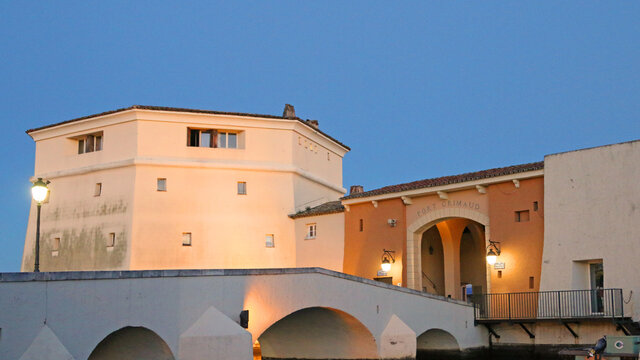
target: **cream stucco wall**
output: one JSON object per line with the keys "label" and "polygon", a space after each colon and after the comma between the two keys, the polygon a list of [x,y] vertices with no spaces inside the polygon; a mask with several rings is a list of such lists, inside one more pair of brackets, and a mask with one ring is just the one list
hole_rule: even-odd
{"label": "cream stucco wall", "polygon": [[604,288],[623,288],[625,301],[633,290],[630,303],[625,305],[625,311],[636,320],[640,319],[640,280],[637,275],[640,271],[638,256],[640,252],[640,234],[638,227],[640,219],[640,140],[625,143],[545,156],[544,198],[545,202],[545,236],[540,290],[560,290],[576,288],[589,288],[587,280],[574,279],[573,270],[575,262],[602,259],[604,271]]}
{"label": "cream stucco wall", "polygon": [[[284,173],[272,174],[261,172],[153,166],[141,166],[136,168],[136,177],[131,269],[190,268],[216,268],[295,267],[295,249],[293,221],[286,215],[292,208],[292,198],[291,193],[292,175]],[[156,191],[156,182],[159,177],[167,179],[167,192]],[[245,181],[247,185],[247,195],[237,195],[237,181]],[[192,233],[192,246],[182,246],[182,233]],[[273,233],[275,242],[275,247],[265,247],[265,236]]]}
{"label": "cream stucco wall", "polygon": [[[297,218],[295,219],[296,267],[321,267],[332,270],[341,272],[343,271],[344,249],[344,212],[329,214]],[[316,224],[317,234],[315,238],[307,238],[307,229],[309,224]]]}
{"label": "cream stucco wall", "polygon": [[[49,186],[50,190],[49,202],[43,204],[41,210],[40,269],[44,271],[65,271],[89,269],[105,270],[110,269],[128,269],[130,259],[133,201],[134,167],[125,167],[109,170],[95,171],[85,174],[55,178]],[[35,249],[36,207],[34,202],[30,210],[21,271],[33,271]],[[115,234],[115,243],[113,247],[107,247],[107,238],[111,232]],[[103,183],[101,196],[94,196],[95,183]],[[53,244],[55,237],[60,239],[59,249],[54,252]]]}
{"label": "cream stucco wall", "polygon": [[[303,207],[337,199],[345,193],[342,184],[342,158],[348,149],[298,120],[155,110],[133,109],[66,123],[30,132],[36,143],[36,158],[34,176],[50,179],[51,200],[42,206],[42,248],[46,252],[53,238],[60,237],[62,247],[55,258],[48,259],[41,251],[41,270],[145,269],[186,268],[294,267],[296,263],[295,222],[287,216]],[[238,149],[187,147],[188,128],[238,131],[239,144]],[[35,227],[35,203],[31,210],[25,244],[22,271],[29,271],[33,266]],[[77,154],[77,136],[103,132],[103,150],[91,153]],[[117,234],[116,246],[106,250],[106,236],[112,232]],[[167,178],[167,191],[157,191],[157,178]],[[237,182],[247,182],[247,195],[237,195]],[[188,232],[192,234],[192,246],[182,246],[182,235]],[[275,237],[275,247],[265,247],[265,239],[268,234]],[[94,197],[94,187],[100,181],[104,192]]]}

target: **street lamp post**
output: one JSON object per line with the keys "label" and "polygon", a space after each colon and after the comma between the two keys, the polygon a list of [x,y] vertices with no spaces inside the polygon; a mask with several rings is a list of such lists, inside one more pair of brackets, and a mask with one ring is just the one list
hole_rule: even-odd
{"label": "street lamp post", "polygon": [[41,178],[39,178],[34,182],[31,190],[33,199],[37,202],[37,221],[36,234],[35,257],[34,272],[39,272],[40,237],[40,219],[41,207],[42,203],[46,198],[49,190],[46,186],[51,182],[45,181]]}

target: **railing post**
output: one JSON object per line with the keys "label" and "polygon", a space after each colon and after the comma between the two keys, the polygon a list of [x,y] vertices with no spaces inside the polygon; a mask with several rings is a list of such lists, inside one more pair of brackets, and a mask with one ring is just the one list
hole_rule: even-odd
{"label": "railing post", "polygon": [[612,289],[610,290],[611,296],[611,305],[610,305],[612,312],[612,318],[615,319],[615,307],[614,294],[614,290]]}
{"label": "railing post", "polygon": [[560,296],[561,292],[559,291],[557,292],[558,296],[558,317],[561,318],[562,318],[562,313],[561,298]]}
{"label": "railing post", "polygon": [[508,312],[509,320],[511,320],[511,293],[508,293]]}

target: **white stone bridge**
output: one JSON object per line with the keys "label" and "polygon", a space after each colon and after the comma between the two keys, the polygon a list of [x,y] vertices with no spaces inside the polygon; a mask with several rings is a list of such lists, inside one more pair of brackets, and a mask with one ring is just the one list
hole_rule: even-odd
{"label": "white stone bridge", "polygon": [[[297,268],[293,269],[120,271],[28,273],[0,273],[0,359],[76,359],[218,359],[251,360],[253,346],[260,346],[263,359],[415,359],[417,349],[468,350],[486,347],[489,336],[484,327],[474,327],[473,308],[465,303],[319,268]],[[239,325],[242,310],[250,310],[247,330]]]}

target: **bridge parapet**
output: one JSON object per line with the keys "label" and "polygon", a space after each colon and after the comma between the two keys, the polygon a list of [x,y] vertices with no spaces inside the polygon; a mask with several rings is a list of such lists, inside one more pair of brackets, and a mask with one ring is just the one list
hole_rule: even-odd
{"label": "bridge parapet", "polygon": [[[141,327],[153,331],[179,359],[198,358],[207,349],[215,348],[235,359],[246,354],[253,342],[270,340],[269,352],[262,355],[275,358],[284,350],[291,358],[306,355],[322,356],[331,345],[322,343],[322,337],[312,335],[323,329],[312,329],[318,316],[328,311],[334,314],[335,323],[322,326],[332,326],[363,341],[369,337],[374,350],[361,355],[352,351],[344,358],[415,358],[417,336],[430,329],[440,329],[454,336],[462,349],[484,347],[488,338],[485,328],[473,326],[473,307],[466,303],[320,268],[289,268],[284,269],[225,269],[67,272],[45,273],[0,273],[0,307],[11,310],[0,313],[3,340],[0,344],[0,358],[19,358],[28,350],[33,354],[34,342],[45,325],[54,336],[56,344],[77,359],[87,359],[99,343],[118,330],[127,327]],[[293,350],[285,340],[276,336],[293,330],[297,331],[306,344]],[[249,326],[246,331],[239,326],[239,315],[242,310],[249,310]],[[271,332],[270,337],[260,337],[287,317],[286,326]],[[225,316],[230,321],[208,321]]]}

